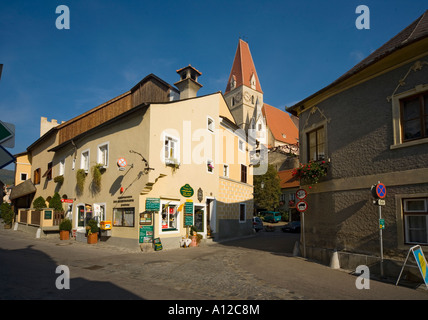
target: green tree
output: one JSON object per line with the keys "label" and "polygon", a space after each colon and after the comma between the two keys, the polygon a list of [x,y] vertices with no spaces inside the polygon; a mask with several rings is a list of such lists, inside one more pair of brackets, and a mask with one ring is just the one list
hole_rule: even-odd
{"label": "green tree", "polygon": [[58,211],[63,212],[63,206],[61,200],[61,198],[58,192],[56,192],[49,202],[49,208],[52,208],[56,210],[54,211]]}
{"label": "green tree", "polygon": [[45,199],[41,196],[40,196],[33,201],[33,206],[36,210],[40,210],[44,208],[46,208],[46,204]]}
{"label": "green tree", "polygon": [[258,175],[254,176],[254,197],[255,203],[257,207],[262,208],[269,210],[274,210],[279,206],[280,196],[281,192],[280,181],[277,171],[273,165],[268,165],[267,172],[263,175]]}
{"label": "green tree", "polygon": [[9,203],[3,202],[0,206],[0,215],[6,225],[11,225],[13,221],[15,215]]}

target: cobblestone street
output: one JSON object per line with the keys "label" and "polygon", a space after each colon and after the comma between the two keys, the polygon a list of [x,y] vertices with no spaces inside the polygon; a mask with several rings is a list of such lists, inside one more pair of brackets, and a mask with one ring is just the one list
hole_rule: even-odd
{"label": "cobblestone street", "polygon": [[[428,299],[428,291],[421,289],[413,289],[371,280],[370,290],[358,290],[355,286],[356,277],[346,270],[337,270],[291,255],[294,243],[298,238],[299,234],[285,234],[281,232],[260,232],[252,237],[193,248],[182,248],[144,253],[116,247],[101,242],[91,245],[73,240],[61,241],[56,238],[45,238],[37,239],[26,233],[0,228],[0,258],[2,263],[0,299],[120,299],[177,300],[291,300],[334,299]],[[66,265],[70,271],[70,290],[56,290],[55,282],[59,275],[54,272],[58,265]]]}

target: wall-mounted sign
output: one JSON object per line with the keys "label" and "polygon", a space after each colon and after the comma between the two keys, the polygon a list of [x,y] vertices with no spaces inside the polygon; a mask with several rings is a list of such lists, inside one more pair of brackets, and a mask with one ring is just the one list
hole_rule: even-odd
{"label": "wall-mounted sign", "polygon": [[146,198],[146,211],[160,211],[160,198]]}
{"label": "wall-mounted sign", "polygon": [[198,190],[198,201],[201,202],[202,202],[203,198],[203,191],[200,187]]}
{"label": "wall-mounted sign", "polygon": [[152,243],[153,241],[153,234],[154,236],[153,230],[153,226],[140,226],[139,239],[139,243]]}
{"label": "wall-mounted sign", "polygon": [[184,205],[184,226],[191,226],[194,224],[193,221],[193,201],[186,201]]}
{"label": "wall-mounted sign", "polygon": [[125,158],[122,157],[117,160],[117,164],[119,168],[119,170],[125,170],[126,165],[127,167],[127,162]]}
{"label": "wall-mounted sign", "polygon": [[66,203],[73,203],[73,199],[61,199],[61,202]]}
{"label": "wall-mounted sign", "polygon": [[152,225],[152,224],[153,218],[152,220],[153,213],[151,212],[146,211],[141,213],[140,214],[140,225]]}
{"label": "wall-mounted sign", "polygon": [[52,211],[48,210],[50,211],[47,210],[45,211],[44,212],[44,219],[47,220],[52,219]]}
{"label": "wall-mounted sign", "polygon": [[192,197],[194,193],[194,191],[192,187],[188,184],[186,184],[180,188],[180,194],[185,197]]}

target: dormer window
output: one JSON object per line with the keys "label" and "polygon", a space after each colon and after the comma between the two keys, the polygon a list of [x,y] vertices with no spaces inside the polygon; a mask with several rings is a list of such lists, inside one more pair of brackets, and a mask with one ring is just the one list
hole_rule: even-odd
{"label": "dormer window", "polygon": [[231,79],[230,84],[231,90],[233,90],[236,86],[236,79],[234,75],[233,75]]}
{"label": "dormer window", "polygon": [[255,74],[253,73],[250,80],[250,84],[252,89],[256,89],[256,81]]}

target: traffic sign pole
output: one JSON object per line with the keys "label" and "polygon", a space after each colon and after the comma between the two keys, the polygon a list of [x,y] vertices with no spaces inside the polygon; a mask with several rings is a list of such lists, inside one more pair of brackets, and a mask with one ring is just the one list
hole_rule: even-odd
{"label": "traffic sign pole", "polygon": [[[383,268],[383,244],[382,233],[382,229],[383,228],[379,227],[380,237],[380,253],[381,257],[380,266],[381,277],[385,276],[384,275]],[[382,218],[381,211],[382,206],[379,205],[378,207],[379,213],[379,220],[380,222]]]}

